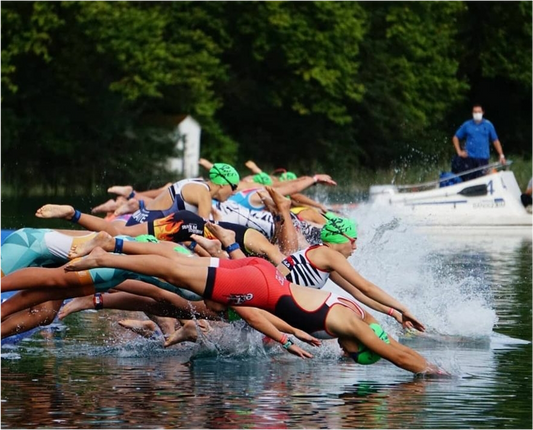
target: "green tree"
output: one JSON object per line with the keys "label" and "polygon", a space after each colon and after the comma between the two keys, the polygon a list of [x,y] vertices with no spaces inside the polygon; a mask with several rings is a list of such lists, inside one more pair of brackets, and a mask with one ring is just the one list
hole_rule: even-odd
{"label": "green tree", "polygon": [[532,79],[532,3],[528,1],[518,2],[465,2],[468,11],[463,17],[460,27],[461,31],[458,42],[464,46],[460,60],[460,74],[465,82],[469,83],[470,89],[468,97],[453,110],[449,112],[447,123],[451,125],[448,134],[451,138],[457,127],[469,118],[473,103],[481,103],[485,109],[486,117],[494,123],[506,154],[513,153],[531,157],[532,132],[531,127],[532,105],[531,97]]}
{"label": "green tree", "polygon": [[217,116],[230,134],[241,144],[241,161],[252,157],[267,165],[286,165],[298,162],[307,163],[311,160],[325,159],[337,145],[331,138],[333,133],[352,121],[348,107],[360,101],[365,91],[359,80],[359,46],[364,34],[366,16],[359,3],[349,2],[231,2],[226,5],[228,20],[233,24],[227,28],[234,45],[223,54],[224,63],[228,64],[230,79],[221,89],[224,103]]}
{"label": "green tree", "polygon": [[362,48],[362,82],[367,90],[363,102],[354,112],[357,119],[356,132],[359,142],[365,149],[365,159],[368,165],[386,165],[399,157],[419,152],[430,153],[439,151],[440,137],[438,125],[452,106],[465,97],[468,85],[458,77],[459,60],[456,39],[459,18],[465,11],[465,5],[459,2],[370,2],[363,3],[370,18],[370,29]]}
{"label": "green tree", "polygon": [[[167,179],[162,161],[173,152],[173,145],[164,135],[142,125],[143,115],[153,112],[190,113],[209,122],[220,103],[213,90],[214,81],[224,78],[224,69],[217,56],[221,50],[213,39],[195,27],[193,20],[187,21],[184,5],[143,2],[39,2],[25,3],[5,2],[2,7],[3,77],[2,130],[4,134],[3,159],[4,180],[12,183],[35,184],[36,173],[41,176],[40,183],[55,188],[82,185],[86,187],[124,180],[142,184]],[[22,167],[4,161],[18,159],[21,153],[28,156]]]}

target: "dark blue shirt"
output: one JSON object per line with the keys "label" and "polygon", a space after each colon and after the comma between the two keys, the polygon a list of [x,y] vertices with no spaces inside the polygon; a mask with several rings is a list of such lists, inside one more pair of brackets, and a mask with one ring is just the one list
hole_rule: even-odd
{"label": "dark blue shirt", "polygon": [[476,123],[473,119],[462,124],[455,134],[456,137],[460,140],[466,139],[465,149],[467,152],[469,157],[475,158],[488,159],[490,158],[490,150],[489,144],[499,139],[492,123],[484,118],[480,123]]}

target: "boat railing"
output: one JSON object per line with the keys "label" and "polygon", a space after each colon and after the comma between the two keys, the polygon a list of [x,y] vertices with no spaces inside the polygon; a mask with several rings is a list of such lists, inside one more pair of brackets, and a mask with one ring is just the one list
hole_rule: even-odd
{"label": "boat railing", "polygon": [[412,192],[435,188],[442,183],[458,178],[464,175],[484,170],[507,170],[513,162],[509,160],[504,164],[497,162],[476,168],[464,171],[457,174],[453,174],[448,176],[444,178],[433,181],[423,183],[408,185],[396,185],[397,190],[400,192]]}

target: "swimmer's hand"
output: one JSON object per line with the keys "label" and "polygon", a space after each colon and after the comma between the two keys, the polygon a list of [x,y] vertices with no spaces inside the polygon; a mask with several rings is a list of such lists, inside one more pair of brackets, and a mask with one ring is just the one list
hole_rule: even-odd
{"label": "swimmer's hand", "polygon": [[309,344],[313,346],[320,346],[322,342],[318,339],[310,335],[304,331],[303,330],[295,329],[293,333],[293,335],[299,339],[300,340]]}
{"label": "swimmer's hand", "polygon": [[287,350],[288,352],[301,358],[313,358],[312,354],[302,349],[298,346],[296,344],[292,344]]}
{"label": "swimmer's hand", "polygon": [[315,183],[318,183],[327,185],[336,186],[337,184],[331,177],[330,175],[324,174],[316,174],[312,177],[315,181]]}
{"label": "swimmer's hand", "polygon": [[423,332],[426,330],[425,326],[416,319],[410,312],[411,311],[405,310],[407,311],[402,312],[402,319],[401,323],[404,328],[415,329],[419,331]]}
{"label": "swimmer's hand", "polygon": [[429,364],[427,371],[415,374],[416,378],[431,379],[446,379],[453,378],[453,375],[447,371],[441,368],[434,364]]}

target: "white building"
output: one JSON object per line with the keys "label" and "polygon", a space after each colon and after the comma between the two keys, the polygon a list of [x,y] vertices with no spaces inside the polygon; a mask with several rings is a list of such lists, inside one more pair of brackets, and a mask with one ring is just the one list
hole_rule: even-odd
{"label": "white building", "polygon": [[174,124],[174,130],[172,134],[177,149],[182,156],[178,158],[169,158],[168,162],[170,170],[174,171],[178,175],[188,178],[199,176],[199,168],[198,161],[200,157],[200,146],[201,128],[198,122],[189,115],[176,117]]}

